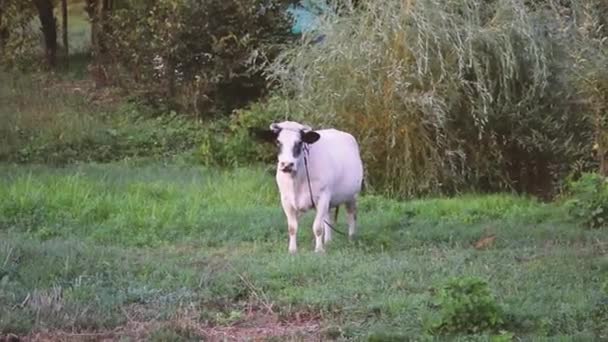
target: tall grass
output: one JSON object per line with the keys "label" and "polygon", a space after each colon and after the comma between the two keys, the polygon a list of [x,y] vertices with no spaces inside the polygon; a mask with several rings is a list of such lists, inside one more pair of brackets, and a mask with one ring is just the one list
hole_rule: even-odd
{"label": "tall grass", "polygon": [[554,36],[554,18],[540,10],[533,10],[521,1],[439,0],[404,1],[391,0],[380,2],[366,1],[360,6],[324,18],[318,31],[326,35],[321,43],[311,44],[311,37],[283,54],[270,69],[270,75],[280,81],[286,95],[290,96],[306,119],[321,125],[337,125],[354,133],[361,142],[371,185],[386,193],[407,196],[475,188],[485,190],[513,188],[521,190],[550,192],[554,171],[561,175],[590,150],[590,124],[571,104],[577,90],[569,78],[567,69],[571,63],[566,48]]}
{"label": "tall grass", "polygon": [[608,78],[608,38],[608,3],[600,0],[591,0],[580,3],[573,7],[572,11],[565,14],[574,17],[573,23],[562,25],[564,31],[569,33],[565,37],[571,47],[570,52],[574,60],[574,79],[578,84],[588,103],[590,120],[594,123],[594,134],[596,151],[599,158],[599,172],[604,175],[608,174],[608,160],[607,156],[608,146]]}
{"label": "tall grass", "polygon": [[169,158],[189,152],[196,147],[202,138],[202,133],[198,124],[180,117],[174,113],[157,117],[154,111],[148,107],[128,103],[122,95],[115,93],[115,89],[95,90],[89,80],[75,80],[67,77],[44,74],[19,74],[12,72],[0,72],[0,121],[0,161],[63,164],[79,161],[109,161],[127,158]]}
{"label": "tall grass", "polygon": [[[92,115],[90,109],[85,100],[84,93],[70,92],[75,89],[65,89],[65,85],[55,84],[45,75],[21,74],[5,72],[0,72],[0,99],[2,103],[0,107],[0,119],[2,123],[0,127],[0,159],[4,159],[13,154],[31,138],[31,133],[47,132],[50,139],[56,140],[67,139],[66,132],[70,136],[86,135],[93,126],[98,126],[100,120]],[[78,87],[70,84],[69,86]],[[64,118],[68,115],[69,119]]]}

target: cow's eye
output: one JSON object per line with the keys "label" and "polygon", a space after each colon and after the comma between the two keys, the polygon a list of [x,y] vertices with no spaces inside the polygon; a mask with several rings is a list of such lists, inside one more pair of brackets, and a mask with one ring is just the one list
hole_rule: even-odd
{"label": "cow's eye", "polygon": [[293,156],[297,158],[301,153],[302,151],[302,141],[295,143],[293,147]]}

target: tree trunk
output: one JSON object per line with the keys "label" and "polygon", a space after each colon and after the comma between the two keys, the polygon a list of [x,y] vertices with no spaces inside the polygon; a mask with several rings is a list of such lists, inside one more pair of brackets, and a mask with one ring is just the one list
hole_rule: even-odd
{"label": "tree trunk", "polygon": [[87,0],[87,5],[86,9],[92,22],[91,37],[91,41],[93,46],[94,52],[99,53],[105,52],[105,47],[103,43],[103,35],[107,30],[106,16],[113,8],[113,0]]}
{"label": "tree trunk", "polygon": [[51,0],[33,0],[33,2],[38,11],[41,25],[41,30],[44,36],[46,57],[47,64],[50,68],[54,68],[56,64],[57,40],[57,33],[56,20],[53,11],[53,5]]}
{"label": "tree trunk", "polygon": [[64,55],[66,67],[69,67],[69,61],[68,28],[68,11],[67,0],[63,0],[61,1],[62,9],[62,33],[63,39]]}
{"label": "tree trunk", "polygon": [[108,81],[105,68],[108,64],[107,59],[107,47],[104,41],[106,32],[108,30],[106,17],[113,7],[113,1],[109,0],[87,0],[87,11],[91,19],[92,24],[91,31],[91,40],[92,46],[93,64],[91,69],[98,88],[106,85]]}
{"label": "tree trunk", "polygon": [[9,32],[7,28],[3,27],[3,11],[5,4],[5,0],[0,0],[0,53],[3,51],[9,37]]}

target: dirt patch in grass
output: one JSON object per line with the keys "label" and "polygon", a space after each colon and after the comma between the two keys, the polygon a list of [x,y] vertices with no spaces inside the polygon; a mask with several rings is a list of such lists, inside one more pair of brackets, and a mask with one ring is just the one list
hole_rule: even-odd
{"label": "dirt patch in grass", "polygon": [[206,329],[203,333],[205,337],[214,340],[242,341],[247,339],[250,340],[259,341],[271,338],[288,338],[309,341],[316,341],[321,339],[321,325],[319,317],[313,314],[306,312],[298,312],[286,318],[280,318],[275,314],[271,314],[256,310],[247,313],[242,320],[232,325],[226,326],[218,326]]}
{"label": "dirt patch in grass", "polygon": [[308,312],[297,312],[284,317],[278,315],[259,308],[251,307],[236,321],[227,325],[215,325],[200,321],[201,316],[199,310],[181,310],[170,321],[139,321],[134,318],[138,316],[125,313],[129,318],[127,323],[114,329],[105,331],[76,331],[54,330],[42,330],[23,336],[12,335],[0,336],[0,342],[9,341],[38,341],[42,342],[53,341],[114,341],[126,338],[132,341],[166,340],[169,336],[172,340],[195,341],[199,340],[218,341],[263,341],[274,338],[282,340],[315,341],[321,340],[321,321],[319,315]]}

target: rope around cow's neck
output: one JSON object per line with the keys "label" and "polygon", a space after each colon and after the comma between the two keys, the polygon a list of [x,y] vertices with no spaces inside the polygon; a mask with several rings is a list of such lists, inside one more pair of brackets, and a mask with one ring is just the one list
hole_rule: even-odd
{"label": "rope around cow's neck", "polygon": [[[308,144],[304,144],[304,160],[306,175],[308,186],[311,202],[313,207],[317,212],[317,208],[314,199],[309,172],[308,163],[308,157],[309,153]],[[324,219],[323,218],[324,223],[328,225],[333,231],[343,235],[346,236],[344,232],[337,230],[328,222]],[[338,206],[337,208],[336,206],[336,218],[337,216]]]}

